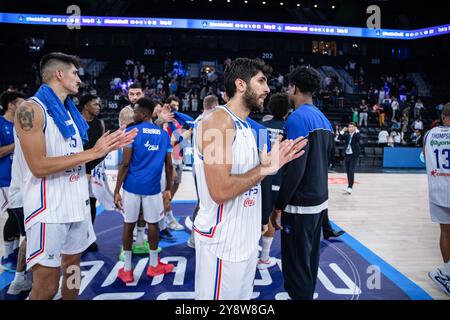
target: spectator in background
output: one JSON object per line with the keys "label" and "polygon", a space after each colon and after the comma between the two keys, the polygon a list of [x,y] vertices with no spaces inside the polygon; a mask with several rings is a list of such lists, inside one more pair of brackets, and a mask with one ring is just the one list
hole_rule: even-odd
{"label": "spectator in background", "polygon": [[169,84],[169,94],[171,95],[175,95],[178,89],[178,85],[176,80],[174,77]]}
{"label": "spectator in background", "polygon": [[379,104],[381,105],[386,96],[386,93],[383,86],[379,91],[378,101],[378,105]]}
{"label": "spectator in background", "polygon": [[392,114],[392,116],[391,121],[393,122],[396,117],[398,109],[399,109],[399,101],[398,103],[397,98],[394,97],[391,104]]}
{"label": "spectator in background", "polygon": [[387,146],[389,134],[385,127],[382,127],[382,129],[379,133],[378,138],[378,145],[381,147],[385,147]]}
{"label": "spectator in background", "polygon": [[190,104],[189,95],[188,93],[185,93],[183,98],[182,101],[182,110],[183,112],[188,111],[189,111]]}
{"label": "spectator in background", "polygon": [[424,128],[423,122],[422,121],[420,116],[419,118],[414,121],[412,125],[412,129],[414,130],[418,130],[422,131]]}
{"label": "spectator in background", "polygon": [[[437,118],[440,119],[441,117],[442,111],[444,107],[444,105],[445,104],[441,103],[437,105],[436,104],[435,111],[436,109]],[[25,95],[25,92],[24,93]]]}
{"label": "spectator in background", "polygon": [[385,119],[384,108],[378,103],[373,106],[373,112],[377,115],[378,119],[379,125],[380,128],[384,126]]}
{"label": "spectator in background", "polygon": [[192,110],[193,112],[197,112],[198,110],[198,97],[196,92],[193,92],[191,95],[190,100],[191,98],[191,102]]}
{"label": "spectator in background", "polygon": [[339,140],[344,142],[345,158],[345,167],[347,175],[348,181],[348,187],[345,191],[349,194],[353,194],[354,175],[356,168],[357,161],[360,155],[360,137],[359,132],[354,123],[349,123],[347,128],[346,126],[341,132],[340,131]]}
{"label": "spectator in background", "polygon": [[359,115],[359,126],[367,126],[368,114],[369,107],[368,106],[365,100],[363,99],[359,107],[360,114]]}
{"label": "spectator in background", "polygon": [[397,147],[401,145],[402,136],[401,135],[397,130],[392,130],[391,135],[392,139],[393,137],[394,146]]}
{"label": "spectator in background", "polygon": [[412,142],[415,147],[422,147],[423,145],[423,139],[421,130],[415,130],[411,138]]}
{"label": "spectator in background", "polygon": [[421,100],[422,99],[418,99],[414,106],[414,118],[416,119],[420,117],[421,115],[422,109],[426,109],[425,108]]}
{"label": "spectator in background", "polygon": [[359,108],[355,107],[353,108],[352,109],[352,119],[353,123],[356,123],[354,124],[358,123],[358,109]]}

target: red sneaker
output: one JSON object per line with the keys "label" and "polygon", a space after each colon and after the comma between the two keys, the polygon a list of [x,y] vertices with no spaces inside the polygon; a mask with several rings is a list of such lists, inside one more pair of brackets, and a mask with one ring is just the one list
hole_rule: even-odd
{"label": "red sneaker", "polygon": [[120,279],[125,283],[130,283],[134,281],[133,270],[127,271],[126,272],[124,268],[121,268],[118,273],[118,278]]}
{"label": "red sneaker", "polygon": [[169,273],[173,271],[174,267],[174,265],[172,264],[167,264],[160,261],[158,261],[158,265],[155,267],[149,266],[147,270],[147,275],[150,277],[152,277]]}

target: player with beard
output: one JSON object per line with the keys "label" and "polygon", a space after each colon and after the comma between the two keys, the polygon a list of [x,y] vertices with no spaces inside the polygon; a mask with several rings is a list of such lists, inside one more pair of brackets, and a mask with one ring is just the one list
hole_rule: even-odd
{"label": "player with beard", "polygon": [[306,144],[306,140],[302,138],[294,140],[277,141],[272,147],[272,151],[268,154],[266,146],[260,156],[250,125],[246,120],[252,109],[259,109],[269,92],[267,76],[272,69],[259,59],[238,58],[231,64],[229,69],[225,74],[225,87],[229,102],[208,115],[199,123],[194,140],[194,160],[200,205],[200,209],[194,222],[196,255],[195,298],[200,300],[239,299],[251,299],[258,255],[258,244],[261,234],[261,188],[260,183],[264,177],[276,171],[286,163],[303,155],[301,150]]}

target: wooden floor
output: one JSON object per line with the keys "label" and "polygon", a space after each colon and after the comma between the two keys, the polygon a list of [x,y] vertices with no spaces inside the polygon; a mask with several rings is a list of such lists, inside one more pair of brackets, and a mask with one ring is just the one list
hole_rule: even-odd
{"label": "wooden floor", "polygon": [[[334,222],[375,253],[430,294],[434,299],[449,299],[428,277],[428,272],[443,264],[438,245],[439,241],[439,226],[431,222],[429,214],[428,201],[428,189],[427,178],[425,174],[399,174],[374,173],[370,174],[356,174],[356,182],[353,195],[344,195],[345,184],[330,184],[330,206],[329,215]],[[191,172],[184,172],[182,184],[175,198],[179,200],[195,200],[195,193]],[[345,178],[345,174],[330,174],[330,178]],[[2,231],[6,215],[0,215],[0,226]],[[0,253],[3,249],[1,245]]]}

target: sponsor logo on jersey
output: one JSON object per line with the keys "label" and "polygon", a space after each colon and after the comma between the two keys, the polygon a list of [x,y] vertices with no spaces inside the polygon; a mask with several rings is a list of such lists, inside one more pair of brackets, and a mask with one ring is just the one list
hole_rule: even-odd
{"label": "sponsor logo on jersey", "polygon": [[431,146],[438,146],[436,147],[445,146],[449,146],[450,144],[450,140],[439,141],[437,140],[431,140],[430,143]]}
{"label": "sponsor logo on jersey", "polygon": [[450,177],[450,173],[445,173],[439,172],[435,169],[430,172],[430,173],[432,177]]}
{"label": "sponsor logo on jersey", "polygon": [[256,204],[256,200],[253,198],[246,198],[244,201],[244,207],[250,207],[255,205]]}
{"label": "sponsor logo on jersey", "polygon": [[74,173],[70,175],[69,180],[70,182],[74,182],[78,181],[80,177],[79,174],[80,173]]}

